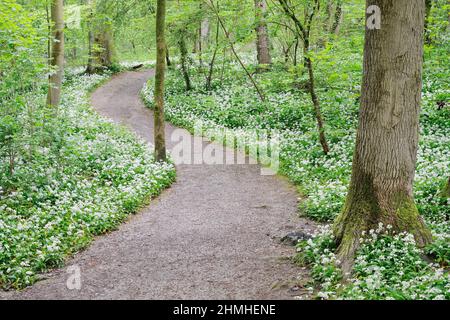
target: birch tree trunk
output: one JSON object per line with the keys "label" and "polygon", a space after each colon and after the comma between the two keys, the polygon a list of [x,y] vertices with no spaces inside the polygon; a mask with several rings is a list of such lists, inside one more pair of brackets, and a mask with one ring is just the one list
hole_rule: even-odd
{"label": "birch tree trunk", "polygon": [[257,36],[257,56],[258,64],[264,66],[270,65],[272,62],[270,52],[270,45],[268,32],[267,27],[265,20],[265,16],[267,8],[266,0],[255,0],[255,12],[256,28],[255,28]]}
{"label": "birch tree trunk", "polygon": [[164,110],[164,91],[166,50],[165,33],[165,24],[166,0],[157,0],[156,29],[156,37],[157,57],[155,79],[154,106],[155,104],[154,115],[154,129],[155,159],[158,161],[166,161],[165,131]]}
{"label": "birch tree trunk", "polygon": [[49,86],[47,98],[47,104],[53,106],[58,106],[60,102],[61,90],[64,67],[64,13],[63,0],[53,0],[51,6],[51,20],[53,24],[52,31],[52,35],[53,37],[51,54],[50,65],[56,68],[56,71],[49,78]]}
{"label": "birch tree trunk", "polygon": [[422,75],[423,34],[425,9],[424,0],[366,0],[367,6],[376,5],[381,9],[381,29],[370,30],[366,28],[366,35],[364,53],[364,70],[360,114],[353,162],[352,177],[345,205],[342,212],[334,223],[334,232],[338,246],[338,255],[344,271],[350,271],[355,253],[359,246],[361,232],[376,228],[379,223],[392,226],[394,231],[400,232],[407,231],[414,235],[417,245],[422,247],[431,241],[431,234],[418,212],[413,197],[413,183],[418,146]]}

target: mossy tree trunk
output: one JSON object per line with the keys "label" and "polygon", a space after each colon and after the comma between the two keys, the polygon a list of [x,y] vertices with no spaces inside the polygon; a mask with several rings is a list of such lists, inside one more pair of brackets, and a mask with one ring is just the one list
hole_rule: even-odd
{"label": "mossy tree trunk", "polygon": [[113,28],[110,22],[102,25],[98,31],[96,32],[94,37],[95,49],[93,50],[94,62],[94,68],[95,72],[100,72],[106,69],[111,69],[115,62],[115,58],[116,54],[114,44]]}
{"label": "mossy tree trunk", "polygon": [[270,44],[267,26],[265,19],[267,8],[266,0],[255,0],[255,27],[257,38],[257,59],[259,66],[259,70],[265,70],[272,62],[270,51]]}
{"label": "mossy tree trunk", "polygon": [[155,79],[154,106],[155,104],[154,115],[154,133],[155,155],[155,159],[158,161],[166,161],[165,131],[164,108],[164,90],[165,72],[166,64],[165,66],[166,53],[165,26],[166,0],[157,0],[156,29],[156,39],[157,57]]}
{"label": "mossy tree trunk", "polygon": [[58,106],[60,102],[62,81],[64,69],[64,11],[63,0],[53,0],[51,6],[51,20],[53,24],[52,31],[52,37],[53,39],[51,49],[51,54],[50,65],[56,69],[54,73],[49,78],[49,86],[47,98],[47,104],[53,106]]}
{"label": "mossy tree trunk", "polygon": [[382,28],[373,30],[366,29],[366,35],[364,53],[364,70],[360,114],[353,163],[352,177],[345,205],[342,212],[336,220],[334,226],[334,232],[338,246],[338,254],[345,272],[350,271],[362,231],[368,231],[381,223],[392,226],[394,231],[399,232],[407,231],[413,234],[418,245],[423,246],[431,242],[431,234],[418,212],[413,197],[413,183],[418,145],[421,91],[423,36],[425,7],[423,0],[367,0],[367,5],[377,5],[382,11]]}

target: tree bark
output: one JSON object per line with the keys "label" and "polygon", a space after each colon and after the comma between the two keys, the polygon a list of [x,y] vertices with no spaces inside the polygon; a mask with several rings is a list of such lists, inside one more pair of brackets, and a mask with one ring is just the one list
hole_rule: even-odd
{"label": "tree bark", "polygon": [[188,53],[185,41],[184,32],[181,32],[178,39],[178,43],[180,54],[181,70],[183,77],[185,81],[186,91],[191,91],[192,87],[189,74],[188,63]]}
{"label": "tree bark", "polygon": [[312,62],[309,56],[305,56],[305,60],[309,75],[309,91],[312,99],[319,135],[319,141],[322,147],[323,152],[327,155],[330,151],[330,149],[326,139],[324,124],[321,111],[319,100],[316,93],[315,88],[315,82],[314,73],[313,69]]}
{"label": "tree bark", "polygon": [[49,78],[49,86],[47,98],[47,104],[55,107],[59,105],[60,101],[62,81],[64,69],[64,13],[63,0],[53,0],[51,6],[51,19],[53,23],[52,31],[53,39],[50,64],[57,69]]}
{"label": "tree bark", "polygon": [[267,28],[267,24],[265,20],[265,16],[267,8],[266,0],[255,0],[255,17],[256,23],[257,45],[257,58],[260,69],[266,69],[272,62],[270,51],[270,45],[268,32]]}
{"label": "tree bark", "polygon": [[165,31],[166,0],[157,0],[156,29],[156,36],[157,58],[155,76],[155,87],[154,98],[155,102],[154,117],[154,129],[155,159],[158,161],[166,161],[165,130],[164,107],[164,91],[166,50]]}
{"label": "tree bark", "polygon": [[96,72],[100,72],[106,69],[110,69],[113,67],[115,60],[115,54],[114,39],[112,25],[108,24],[104,24],[101,28],[95,35],[94,42],[100,50],[94,50],[94,58],[95,64],[94,68]]}
{"label": "tree bark", "polygon": [[417,245],[422,247],[431,241],[431,234],[418,212],[413,197],[413,183],[418,146],[422,75],[423,34],[425,6],[423,0],[366,0],[367,5],[377,5],[382,11],[382,26],[380,30],[366,30],[364,54],[364,70],[360,113],[352,171],[352,177],[345,205],[342,212],[335,221],[334,232],[338,246],[338,256],[346,273],[350,271],[362,231],[374,230],[378,224],[391,225],[396,232],[409,232],[414,235]]}
{"label": "tree bark", "polygon": [[335,14],[334,21],[331,32],[336,35],[338,35],[340,30],[340,28],[343,18],[342,4],[342,0],[339,0],[337,4]]}
{"label": "tree bark", "polygon": [[219,21],[217,21],[216,30],[215,43],[215,47],[212,58],[209,64],[209,70],[208,75],[206,79],[206,82],[205,87],[207,91],[211,90],[211,86],[214,69],[215,62],[217,54],[219,47]]}

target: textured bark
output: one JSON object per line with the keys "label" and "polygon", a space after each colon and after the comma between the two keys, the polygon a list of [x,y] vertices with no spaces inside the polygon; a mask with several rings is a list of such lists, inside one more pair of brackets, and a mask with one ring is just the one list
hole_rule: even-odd
{"label": "textured bark", "polygon": [[267,28],[267,24],[265,20],[265,16],[267,8],[266,0],[255,0],[255,16],[256,24],[257,46],[257,56],[258,64],[263,66],[271,65],[272,61],[270,53],[270,45],[268,32]]}
{"label": "textured bark", "polygon": [[419,247],[431,242],[431,234],[419,214],[413,199],[413,183],[418,146],[422,67],[424,15],[425,9],[424,0],[367,0],[367,5],[378,5],[382,13],[382,25],[380,30],[366,30],[364,54],[364,70],[360,114],[353,163],[351,183],[343,211],[335,221],[334,230],[338,246],[338,255],[346,272],[350,271],[355,253],[359,246],[359,238],[362,232],[376,227],[380,222],[386,225],[391,225],[396,232],[406,231],[413,234]]}
{"label": "textured bark", "polygon": [[64,13],[63,0],[53,0],[51,7],[51,19],[53,24],[52,31],[53,40],[51,54],[50,65],[56,68],[56,72],[49,77],[49,86],[47,98],[47,104],[53,106],[58,106],[60,102],[61,90],[64,67],[64,21],[63,17]]}
{"label": "textured bark", "polygon": [[164,108],[164,91],[166,50],[165,31],[165,24],[166,2],[165,0],[157,0],[156,29],[156,38],[157,58],[155,74],[155,82],[154,103],[155,107],[154,112],[154,129],[155,159],[158,161],[166,161],[165,131]]}
{"label": "textured bark", "polygon": [[342,1],[338,1],[336,8],[335,14],[334,21],[331,32],[338,36],[339,33],[341,24],[343,20],[343,14],[342,5]]}
{"label": "textured bark", "polygon": [[112,26],[109,24],[101,26],[101,29],[95,33],[94,42],[98,50],[94,50],[94,68],[95,72],[100,72],[106,69],[110,69],[113,67],[115,60],[115,52],[113,32]]}

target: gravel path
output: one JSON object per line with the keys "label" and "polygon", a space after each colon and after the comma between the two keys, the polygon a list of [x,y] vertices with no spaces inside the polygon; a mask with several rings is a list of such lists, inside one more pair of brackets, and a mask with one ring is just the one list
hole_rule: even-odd
{"label": "gravel path", "polygon": [[[44,275],[44,279],[25,291],[0,293],[0,298],[7,299],[286,299],[306,294],[302,286],[308,279],[305,271],[293,265],[287,258],[294,254],[294,248],[279,244],[279,237],[293,230],[309,231],[315,226],[311,223],[298,218],[296,212],[298,196],[294,188],[280,176],[262,176],[258,165],[179,165],[177,169],[177,182],[138,214],[133,216],[116,231],[97,238],[89,248],[68,260],[65,268]],[[153,75],[153,71],[121,73],[93,93],[92,98],[93,107],[101,114],[127,126],[149,141],[152,141],[153,125],[152,112],[143,106],[139,98],[139,92],[146,80]],[[80,267],[81,274],[81,290],[68,290],[66,283],[70,274],[67,269],[72,266]],[[176,128],[167,124],[167,134],[168,138]]]}

